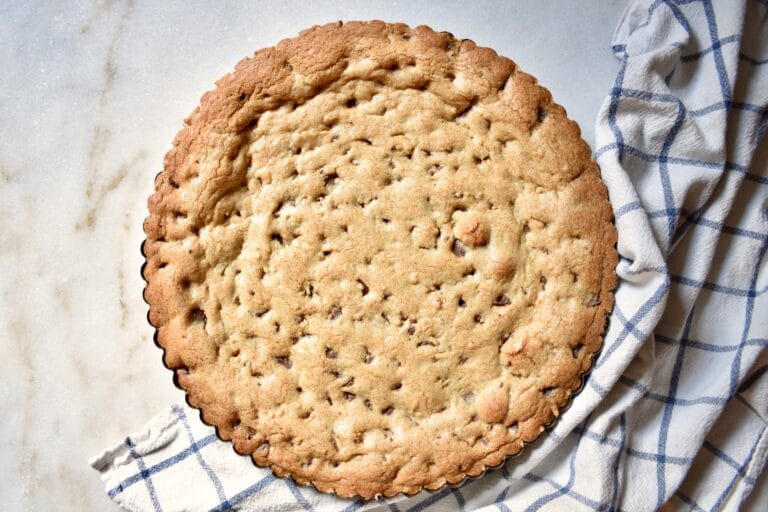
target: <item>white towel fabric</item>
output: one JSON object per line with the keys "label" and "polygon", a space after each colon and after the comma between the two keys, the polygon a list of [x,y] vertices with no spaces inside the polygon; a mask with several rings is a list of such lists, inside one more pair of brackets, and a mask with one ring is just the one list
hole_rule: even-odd
{"label": "white towel fabric", "polygon": [[186,405],[175,405],[152,419],[146,429],[90,461],[103,477],[110,497],[132,511],[265,510],[619,510],[638,511],[658,509],[736,510],[759,479],[766,458],[768,405],[768,266],[768,144],[761,140],[768,125],[768,31],[766,27],[768,5],[765,0],[684,1],[636,0],[626,9],[615,35],[614,50],[622,62],[616,81],[597,118],[597,157],[614,206],[619,235],[620,281],[604,347],[585,387],[551,432],[503,467],[455,489],[378,501],[344,500],[299,487],[255,466],[218,439]]}

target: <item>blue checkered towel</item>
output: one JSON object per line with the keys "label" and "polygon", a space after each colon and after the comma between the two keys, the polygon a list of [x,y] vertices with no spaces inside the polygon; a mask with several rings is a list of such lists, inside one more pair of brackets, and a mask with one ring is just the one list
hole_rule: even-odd
{"label": "blue checkered towel", "polygon": [[657,509],[736,510],[754,487],[766,460],[768,404],[768,264],[768,144],[762,139],[768,125],[768,5],[765,0],[686,1],[636,0],[624,12],[612,46],[622,65],[597,120],[597,157],[615,209],[621,259],[618,271],[621,280],[604,347],[585,388],[547,436],[501,468],[455,489],[371,502],[339,499],[297,486],[253,465],[215,437],[186,406],[176,405],[155,417],[144,430],[91,461],[105,482],[110,498],[133,511],[268,510],[614,510],[640,511]]}

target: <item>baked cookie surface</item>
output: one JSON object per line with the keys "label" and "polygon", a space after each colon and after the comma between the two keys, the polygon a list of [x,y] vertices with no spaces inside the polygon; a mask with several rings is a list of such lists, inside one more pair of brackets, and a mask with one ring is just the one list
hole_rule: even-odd
{"label": "baked cookie surface", "polygon": [[477,475],[534,440],[566,404],[599,349],[616,282],[616,234],[605,187],[577,127],[534,79],[493,51],[430,29],[371,21],[318,26],[244,60],[205,95],[166,155],[145,223],[145,295],[166,365],[175,371],[175,380],[221,438],[277,474],[337,495],[371,497],[438,488]]}

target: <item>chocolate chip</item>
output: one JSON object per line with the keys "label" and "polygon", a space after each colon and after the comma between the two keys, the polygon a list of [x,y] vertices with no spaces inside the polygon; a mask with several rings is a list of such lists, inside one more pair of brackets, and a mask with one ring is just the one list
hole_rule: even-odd
{"label": "chocolate chip", "polygon": [[547,115],[547,111],[545,107],[539,107],[537,111],[537,119],[539,123],[542,123],[545,119]]}
{"label": "chocolate chip", "polygon": [[189,321],[192,323],[199,322],[205,325],[207,321],[206,313],[201,309],[199,308],[195,308],[189,311]]}
{"label": "chocolate chip", "polygon": [[502,294],[497,297],[496,298],[493,303],[494,306],[506,306],[511,304],[511,300],[505,295]]}
{"label": "chocolate chip", "polygon": [[335,171],[325,175],[323,179],[324,183],[324,185],[328,186],[334,184],[338,177],[338,175]]}
{"label": "chocolate chip", "polygon": [[452,251],[455,256],[461,257],[465,256],[466,252],[466,249],[462,243],[458,240],[454,240],[452,247]]}

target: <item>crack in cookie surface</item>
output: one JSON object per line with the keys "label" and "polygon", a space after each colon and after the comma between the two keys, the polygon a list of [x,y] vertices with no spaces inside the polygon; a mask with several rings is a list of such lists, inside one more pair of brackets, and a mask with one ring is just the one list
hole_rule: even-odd
{"label": "crack in cookie surface", "polygon": [[428,29],[372,22],[317,27],[244,61],[208,95],[177,138],[157,181],[147,221],[147,298],[166,361],[190,400],[236,449],[278,473],[344,496],[410,493],[459,481],[498,463],[538,436],[566,402],[598,349],[615,285],[615,235],[604,185],[577,128],[534,80],[491,51]]}

